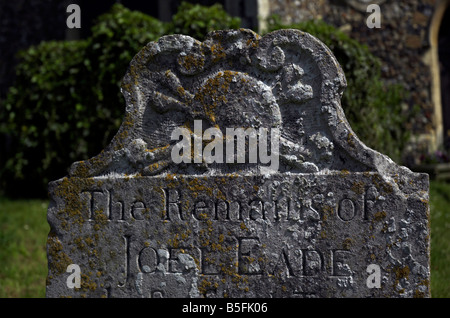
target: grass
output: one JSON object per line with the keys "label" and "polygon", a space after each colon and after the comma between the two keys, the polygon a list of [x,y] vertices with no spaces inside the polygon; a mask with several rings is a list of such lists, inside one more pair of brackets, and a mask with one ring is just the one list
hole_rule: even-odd
{"label": "grass", "polygon": [[431,289],[432,297],[437,298],[450,298],[450,183],[432,181],[430,188],[430,199],[431,221]]}
{"label": "grass", "polygon": [[[10,200],[0,197],[0,298],[15,297],[45,297],[45,283],[47,272],[47,264],[45,244],[49,230],[46,217],[48,202],[44,200]],[[431,285],[432,296],[438,298],[450,298],[450,183],[432,181],[430,191],[431,217]]]}
{"label": "grass", "polygon": [[46,243],[49,227],[47,223],[46,216],[48,201],[44,200],[10,200],[2,198],[0,200],[0,297],[45,297],[45,284],[47,272]]}

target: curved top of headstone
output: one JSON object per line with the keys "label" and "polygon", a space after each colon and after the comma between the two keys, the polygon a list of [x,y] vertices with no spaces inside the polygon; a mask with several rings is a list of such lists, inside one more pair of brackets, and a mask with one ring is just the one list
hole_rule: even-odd
{"label": "curved top of headstone", "polygon": [[178,126],[194,131],[194,120],[201,120],[203,132],[208,127],[218,128],[225,133],[225,128],[278,128],[281,134],[279,148],[280,162],[277,173],[324,173],[343,170],[353,172],[375,171],[385,175],[392,175],[401,170],[410,175],[409,169],[396,165],[391,159],[365,146],[353,132],[345,116],[340,103],[346,81],[342,69],[331,51],[319,40],[307,33],[297,30],[277,30],[262,37],[250,30],[236,30],[216,31],[209,33],[203,43],[186,35],[170,35],[161,37],[157,42],[148,43],[132,60],[122,83],[122,92],[126,101],[126,112],[122,125],[110,144],[98,155],[88,160],[74,163],[68,173],[75,177],[90,177],[114,174],[125,175],[153,175],[165,173],[194,174],[249,173],[259,173],[258,164],[240,164],[174,163],[171,159],[171,149],[179,141],[171,139],[171,134]]}

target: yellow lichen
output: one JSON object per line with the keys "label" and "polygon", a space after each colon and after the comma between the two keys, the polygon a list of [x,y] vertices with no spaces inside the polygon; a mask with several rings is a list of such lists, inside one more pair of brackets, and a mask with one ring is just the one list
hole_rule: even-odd
{"label": "yellow lichen", "polygon": [[204,59],[202,58],[197,57],[192,54],[190,54],[185,56],[180,59],[179,64],[188,71],[192,70],[190,69],[197,70],[203,68],[204,64]]}
{"label": "yellow lichen", "polygon": [[343,241],[342,245],[343,249],[348,250],[349,250],[353,243],[353,240],[351,238],[347,238]]}
{"label": "yellow lichen", "polygon": [[386,219],[387,213],[385,211],[381,211],[374,214],[374,220],[380,222],[378,221],[382,221],[385,217]]}
{"label": "yellow lichen", "polygon": [[355,146],[354,136],[353,133],[348,133],[347,138],[347,142],[350,146],[350,147],[354,148]]}
{"label": "yellow lichen", "polygon": [[351,190],[357,194],[363,194],[365,190],[365,187],[363,182],[361,181],[354,181],[352,185]]}
{"label": "yellow lichen", "polygon": [[51,231],[47,240],[47,250],[49,258],[49,271],[55,274],[59,275],[67,271],[67,266],[73,263],[70,258],[63,250],[62,244],[56,235]]}
{"label": "yellow lichen", "polygon": [[217,62],[220,60],[225,58],[226,56],[226,54],[221,44],[219,43],[215,44],[214,43],[211,47],[211,52],[213,56],[213,62]]}
{"label": "yellow lichen", "polygon": [[216,119],[215,116],[215,110],[219,103],[226,103],[230,84],[235,76],[239,73],[230,71],[226,71],[220,72],[214,77],[208,79],[202,89],[195,97],[196,100],[200,101],[203,107],[205,113],[210,119],[214,124]]}

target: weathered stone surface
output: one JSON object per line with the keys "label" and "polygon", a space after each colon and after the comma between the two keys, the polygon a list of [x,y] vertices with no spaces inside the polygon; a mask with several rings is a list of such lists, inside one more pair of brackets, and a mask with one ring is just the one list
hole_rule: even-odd
{"label": "weathered stone surface", "polygon": [[[364,145],[351,130],[340,105],[340,97],[346,84],[344,74],[330,50],[309,34],[293,30],[277,31],[262,37],[248,30],[211,32],[203,43],[182,35],[166,36],[142,49],[132,61],[123,82],[123,92],[127,105],[123,124],[109,146],[93,159],[73,164],[68,177],[50,183],[51,203],[47,214],[51,229],[48,240],[49,271],[47,285],[47,297],[429,297],[429,232],[428,175],[414,173]],[[280,136],[270,134],[270,162],[263,160],[261,141],[252,149],[250,137],[245,145],[245,161],[226,163],[226,128],[279,130]],[[189,162],[175,163],[173,152],[180,140],[171,140],[172,132],[181,126],[193,134],[193,151]],[[216,128],[223,132],[223,162],[206,162],[206,148],[211,142],[202,135],[207,128]],[[70,263],[80,266],[81,287],[69,288],[67,282],[74,276],[65,270]],[[201,161],[195,152],[197,146],[205,150]],[[256,151],[258,161],[249,159]],[[279,139],[279,148],[271,141]]]}

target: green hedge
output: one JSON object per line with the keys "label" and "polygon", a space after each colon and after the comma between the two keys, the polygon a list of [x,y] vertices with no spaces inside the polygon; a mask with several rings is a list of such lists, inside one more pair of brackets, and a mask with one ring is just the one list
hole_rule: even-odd
{"label": "green hedge", "polygon": [[177,13],[173,16],[170,28],[170,33],[177,34],[187,34],[201,41],[207,33],[214,30],[229,29],[236,29],[240,28],[241,22],[240,18],[230,16],[225,12],[220,4],[215,4],[210,7],[206,7],[192,4],[184,1],[179,7]]}
{"label": "green hedge", "polygon": [[[131,11],[116,3],[109,12],[99,17],[92,29],[92,34],[88,39],[77,41],[43,42],[20,53],[21,62],[17,67],[17,80],[10,89],[6,99],[0,103],[0,137],[9,136],[1,139],[11,141],[6,153],[0,153],[0,194],[32,196],[45,196],[48,182],[64,176],[70,163],[95,156],[107,145],[117,131],[123,117],[125,105],[119,86],[131,59],[147,43],[165,34],[179,33],[191,35],[202,41],[205,34],[214,29],[239,28],[240,20],[227,15],[220,5],[208,7],[183,3],[170,23],[164,23],[143,13]],[[272,18],[269,24],[271,30],[283,28],[299,28],[316,36],[329,46],[343,67],[348,83],[342,102],[346,114],[357,135],[369,146],[389,155],[398,161],[407,136],[403,126],[405,119],[400,110],[403,91],[398,87],[384,85],[380,78],[380,63],[366,48],[334,28],[322,22],[310,22],[294,25],[282,25],[277,18]]]}
{"label": "green hedge", "polygon": [[99,17],[96,24],[92,28],[92,34],[88,39],[77,41],[56,41],[44,42],[19,53],[21,61],[16,70],[17,77],[5,100],[0,103],[0,135],[7,136],[11,141],[7,152],[0,154],[0,193],[12,196],[46,196],[48,182],[64,176],[70,163],[91,157],[99,153],[110,141],[118,129],[123,117],[125,104],[120,88],[120,83],[132,58],[143,46],[165,34],[181,32],[201,39],[209,30],[227,28],[239,28],[240,18],[232,18],[218,5],[208,7],[183,3],[171,23],[164,23],[141,12],[131,11],[119,4],[113,5],[109,12]]}
{"label": "green hedge", "polygon": [[400,164],[403,151],[410,136],[410,132],[405,129],[405,124],[414,114],[405,114],[402,110],[402,103],[406,98],[407,91],[399,84],[387,85],[381,78],[381,61],[371,53],[368,48],[337,29],[321,20],[308,21],[300,23],[287,25],[281,23],[279,16],[273,15],[268,19],[268,31],[291,28],[298,29],[310,33],[326,44],[334,54],[344,70],[348,85],[344,92],[342,100],[342,106],[349,122],[356,134],[366,145],[387,155]]}

